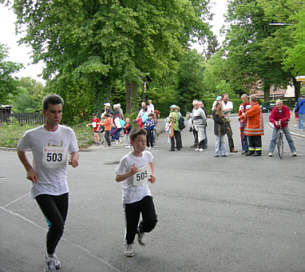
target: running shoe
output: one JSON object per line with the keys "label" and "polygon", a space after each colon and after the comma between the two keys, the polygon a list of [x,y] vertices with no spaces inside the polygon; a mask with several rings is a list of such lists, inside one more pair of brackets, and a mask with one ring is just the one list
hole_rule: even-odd
{"label": "running shoe", "polygon": [[296,157],[297,155],[296,151],[295,153],[294,151],[292,154],[293,157]]}
{"label": "running shoe", "polygon": [[142,232],[138,231],[137,236],[138,234],[138,242],[141,246],[145,246],[145,243],[143,241],[144,236],[144,232]]}
{"label": "running shoe", "polygon": [[272,152],[269,152],[268,155],[270,157],[274,156],[273,155]]}
{"label": "running shoe", "polygon": [[199,152],[203,152],[205,150],[201,148],[200,147]]}
{"label": "running shoe", "polygon": [[125,244],[124,255],[127,257],[131,257],[135,256],[135,252],[132,246],[132,244]]}
{"label": "running shoe", "polygon": [[49,272],[49,271],[52,272],[58,270],[62,269],[61,268],[61,263],[55,254],[54,253],[52,257],[51,257],[46,253],[45,252],[45,257],[46,267],[47,265],[46,271]]}
{"label": "running shoe", "polygon": [[195,152],[199,152],[199,148],[197,148],[196,147]]}

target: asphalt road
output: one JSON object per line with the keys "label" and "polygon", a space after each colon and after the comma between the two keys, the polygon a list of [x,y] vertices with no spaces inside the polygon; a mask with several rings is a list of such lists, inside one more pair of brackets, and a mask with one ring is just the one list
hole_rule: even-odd
{"label": "asphalt road", "polygon": [[[305,139],[294,137],[299,157],[291,158],[285,142],[285,154],[283,159],[267,157],[267,148],[271,135],[271,129],[266,126],[263,141],[264,149],[262,157],[244,157],[240,153],[230,155],[226,158],[214,158],[213,121],[209,120],[208,127],[209,149],[199,154],[189,147],[192,143],[192,134],[187,131],[183,132],[183,150],[179,152],[169,152],[166,135],[160,136],[157,145],[152,151],[155,163],[157,182],[151,187],[159,219],[158,225],[152,233],[146,235],[147,246],[143,248],[135,244],[137,255],[133,258],[125,258],[122,253],[123,247],[124,221],[120,185],[114,182],[114,167],[127,150],[119,145],[109,150],[101,149],[90,152],[82,152],[80,156],[80,167],[76,169],[69,168],[70,200],[70,208],[64,236],[57,249],[57,254],[62,260],[64,272],[88,271],[111,272],[127,271],[132,272],[182,271],[241,272],[305,272],[305,180],[304,175]],[[29,198],[30,183],[25,179],[25,173],[14,152],[0,151],[0,272],[29,272],[42,271],[47,225],[36,203]],[[236,148],[241,151],[237,119],[233,119],[232,123]]]}

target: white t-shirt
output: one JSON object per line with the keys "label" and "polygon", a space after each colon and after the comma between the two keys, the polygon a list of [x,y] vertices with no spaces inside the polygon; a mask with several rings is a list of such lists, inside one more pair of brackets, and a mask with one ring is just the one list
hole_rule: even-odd
{"label": "white t-shirt", "polygon": [[134,156],[131,152],[125,155],[120,161],[119,165],[116,167],[115,172],[116,175],[120,175],[124,174],[129,171],[132,165],[139,169],[139,172],[121,182],[122,190],[122,200],[124,204],[128,204],[140,201],[146,196],[152,196],[147,182],[150,175],[150,171],[149,163],[151,163],[153,159],[153,155],[148,151],[144,151],[141,157]]}
{"label": "white t-shirt", "polygon": [[223,100],[222,103],[222,107],[224,114],[226,118],[230,118],[230,115],[233,109],[233,103],[231,101],[227,101],[227,102],[226,104]]}
{"label": "white t-shirt", "polygon": [[33,154],[33,167],[38,176],[38,183],[32,183],[31,197],[34,198],[39,195],[43,194],[54,195],[60,195],[68,192],[67,177],[66,173],[67,163],[70,153],[79,151],[77,141],[74,133],[72,129],[63,125],[59,125],[56,131],[48,131],[42,126],[26,131],[22,138],[20,140],[17,146],[19,151],[26,151],[31,150]]}
{"label": "white t-shirt", "polygon": [[154,113],[154,105],[152,104],[148,104],[147,106],[147,110],[148,114],[151,113],[155,114]]}

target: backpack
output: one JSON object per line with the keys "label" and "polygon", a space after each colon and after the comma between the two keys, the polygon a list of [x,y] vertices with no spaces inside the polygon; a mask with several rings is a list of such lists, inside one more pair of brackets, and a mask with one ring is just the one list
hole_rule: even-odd
{"label": "backpack", "polygon": [[183,130],[185,127],[184,120],[185,119],[181,116],[178,121],[179,129],[179,130]]}

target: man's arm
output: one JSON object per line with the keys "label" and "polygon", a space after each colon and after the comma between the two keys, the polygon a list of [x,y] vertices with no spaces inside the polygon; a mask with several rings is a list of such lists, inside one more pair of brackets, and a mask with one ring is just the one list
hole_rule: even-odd
{"label": "man's arm", "polygon": [[71,155],[69,162],[69,166],[70,165],[74,168],[76,168],[78,165],[79,156],[79,152],[72,152]]}
{"label": "man's arm", "polygon": [[30,180],[35,183],[38,181],[38,177],[36,172],[33,168],[31,164],[30,164],[28,160],[25,152],[23,151],[18,150],[17,153],[18,156],[26,171],[26,178]]}

